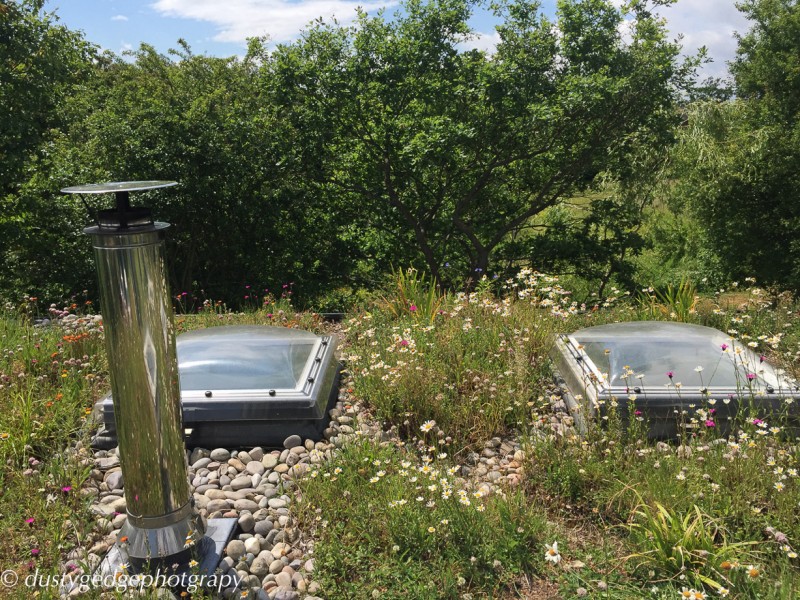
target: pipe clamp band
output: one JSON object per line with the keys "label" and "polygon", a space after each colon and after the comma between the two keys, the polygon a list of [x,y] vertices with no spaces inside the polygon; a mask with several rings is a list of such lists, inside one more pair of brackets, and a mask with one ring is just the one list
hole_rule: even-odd
{"label": "pipe clamp band", "polygon": [[179,522],[193,513],[193,507],[191,502],[187,501],[184,505],[172,512],[158,516],[141,516],[133,515],[130,511],[126,511],[130,523],[135,526],[142,529],[154,529],[163,528]]}

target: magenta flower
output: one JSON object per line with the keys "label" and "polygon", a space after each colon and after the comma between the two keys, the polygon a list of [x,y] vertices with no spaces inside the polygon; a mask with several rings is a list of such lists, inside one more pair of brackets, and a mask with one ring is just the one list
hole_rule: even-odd
{"label": "magenta flower", "polygon": [[669,379],[672,379],[674,376],[674,372],[672,371],[668,371],[666,374]]}
{"label": "magenta flower", "polygon": [[399,344],[402,346],[408,346],[409,344],[410,343],[406,340],[404,339],[399,342]]}
{"label": "magenta flower", "polygon": [[35,521],[35,519],[33,518],[27,518],[26,520],[25,518],[25,523],[29,525],[30,526],[32,526]]}
{"label": "magenta flower", "polygon": [[705,426],[709,428],[711,428],[715,426],[715,422],[713,420],[709,419],[705,421]]}
{"label": "magenta flower", "polygon": [[761,419],[755,418],[752,420],[752,424],[757,425],[758,425],[764,422]]}
{"label": "magenta flower", "polygon": [[640,416],[642,413],[643,412],[638,409],[634,411],[634,415],[636,416]]}
{"label": "magenta flower", "polygon": [[40,552],[41,551],[37,548],[32,548],[31,551],[32,556],[36,557],[39,556]]}
{"label": "magenta flower", "polygon": [[762,354],[762,355],[759,356],[760,362],[762,363],[766,360],[766,356]]}
{"label": "magenta flower", "polygon": [[60,490],[64,493],[68,493],[72,491],[72,486],[63,486]]}
{"label": "magenta flower", "polygon": [[417,309],[416,305],[412,304],[411,303],[410,310],[412,312],[416,312],[417,310]]}
{"label": "magenta flower", "polygon": [[756,375],[753,373],[747,373],[747,376],[746,376],[749,381],[752,381],[756,379]]}

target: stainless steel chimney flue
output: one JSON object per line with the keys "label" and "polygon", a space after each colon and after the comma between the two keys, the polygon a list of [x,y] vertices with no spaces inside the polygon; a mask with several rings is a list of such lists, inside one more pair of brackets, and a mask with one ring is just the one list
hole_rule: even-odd
{"label": "stainless steel chimney flue", "polygon": [[97,212],[96,225],[83,230],[92,238],[97,270],[116,424],[128,519],[119,534],[119,545],[130,559],[132,566],[141,568],[151,561],[175,560],[176,555],[184,554],[203,538],[206,526],[193,507],[183,438],[181,401],[171,302],[165,267],[165,231],[170,225],[153,221],[147,209],[130,207],[128,193],[172,186],[176,182],[160,181],[140,181],[79,186],[62,189],[64,193],[87,194],[115,193],[117,201],[116,209]]}

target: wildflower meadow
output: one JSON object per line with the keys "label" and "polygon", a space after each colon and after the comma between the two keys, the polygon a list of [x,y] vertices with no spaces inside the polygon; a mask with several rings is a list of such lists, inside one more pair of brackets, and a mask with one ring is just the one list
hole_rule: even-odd
{"label": "wildflower meadow", "polygon": [[[796,424],[783,411],[766,418],[738,415],[727,429],[715,426],[715,406],[729,399],[710,397],[675,417],[693,426],[679,440],[648,440],[637,417],[625,426],[612,408],[582,434],[573,425],[573,415],[557,409],[561,401],[548,354],[556,334],[590,325],[626,320],[680,318],[667,296],[614,294],[596,303],[575,301],[557,278],[525,270],[505,281],[484,282],[472,293],[443,294],[408,270],[383,292],[336,324],[324,323],[317,314],[293,312],[287,299],[269,298],[264,305],[238,314],[210,301],[193,315],[177,316],[178,330],[238,323],[256,323],[334,331],[343,339],[344,397],[362,407],[329,460],[315,461],[291,492],[297,499],[292,511],[311,544],[321,594],[328,598],[746,598],[793,598],[797,591],[800,490]],[[52,570],[78,546],[94,544],[108,523],[91,512],[86,482],[95,476],[90,446],[92,404],[108,390],[101,320],[87,304],[51,308],[49,325],[37,322],[29,301],[3,306],[0,435],[4,482],[0,512],[9,532],[0,545],[2,564],[21,575]],[[714,326],[731,336],[722,353],[746,345],[793,376],[800,345],[797,305],[791,295],[770,293],[751,282],[694,298],[679,320]],[[360,420],[378,423],[383,436],[367,436]],[[683,374],[666,372],[673,386]]]}

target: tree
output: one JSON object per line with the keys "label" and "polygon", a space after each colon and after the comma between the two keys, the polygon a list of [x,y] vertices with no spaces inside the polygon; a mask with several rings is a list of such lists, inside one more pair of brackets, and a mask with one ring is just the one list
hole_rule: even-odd
{"label": "tree", "polygon": [[81,34],[58,24],[56,15],[42,12],[45,0],[0,1],[0,197],[11,191],[19,179],[20,172],[30,153],[36,149],[46,131],[62,123],[59,107],[75,86],[85,81],[89,73],[95,52],[94,47],[83,39]]}
{"label": "tree", "polygon": [[740,37],[736,60],[731,65],[737,98],[728,102],[702,102],[691,107],[677,153],[676,195],[687,205],[706,228],[709,246],[719,257],[726,276],[735,279],[754,275],[763,283],[800,290],[800,242],[796,233],[800,228],[800,41],[800,8],[796,0],[749,0],[740,7],[752,22],[751,30]]}
{"label": "tree", "polygon": [[39,286],[50,280],[54,270],[80,272],[80,268],[64,268],[74,251],[66,249],[73,241],[52,245],[52,239],[66,222],[71,222],[75,214],[67,206],[63,211],[55,204],[42,206],[39,199],[24,199],[19,195],[27,179],[42,176],[36,170],[47,151],[46,141],[52,132],[69,122],[69,116],[64,111],[66,101],[91,79],[94,61],[98,59],[94,47],[83,39],[82,35],[59,24],[56,15],[43,12],[44,0],[0,1],[0,290],[13,295],[24,292],[38,295],[38,291],[65,292],[63,288],[44,290]]}
{"label": "tree", "polygon": [[[342,256],[332,217],[319,207],[300,176],[282,164],[294,141],[270,103],[264,101],[257,76],[262,49],[256,41],[245,59],[195,56],[184,42],[168,57],[143,44],[130,62],[114,57],[96,68],[94,83],[64,102],[63,110],[72,116],[63,129],[49,132],[41,146],[41,155],[14,199],[14,216],[23,232],[9,247],[4,285],[23,289],[42,281],[49,281],[54,297],[94,286],[90,245],[81,230],[91,219],[78,200],[59,195],[59,188],[82,183],[144,179],[177,180],[180,186],[149,195],[134,196],[133,203],[152,207],[155,218],[172,224],[166,243],[171,287],[178,294],[202,295],[236,306],[258,303],[266,288],[281,288],[281,284],[295,281],[294,292],[307,298],[320,292],[331,279],[337,279]],[[88,198],[92,209],[107,207],[110,197]]]}
{"label": "tree", "polygon": [[603,179],[628,177],[632,172],[631,155],[635,147],[665,145],[669,141],[676,95],[692,69],[677,64],[678,46],[667,41],[666,33],[645,2],[630,3],[630,35],[621,35],[624,13],[605,0],[561,1],[555,24],[541,15],[537,1],[501,2],[495,9],[504,22],[497,28],[501,39],[494,54],[463,48],[471,33],[467,24],[472,5],[468,0],[408,1],[393,20],[361,14],[355,27],[318,22],[296,43],[278,48],[264,72],[285,115],[304,136],[317,162],[323,156],[323,167],[312,172],[334,203],[365,229],[379,232],[369,241],[387,260],[421,261],[439,281],[447,279],[445,265],[458,266],[469,278],[486,271],[499,248],[537,215]]}

